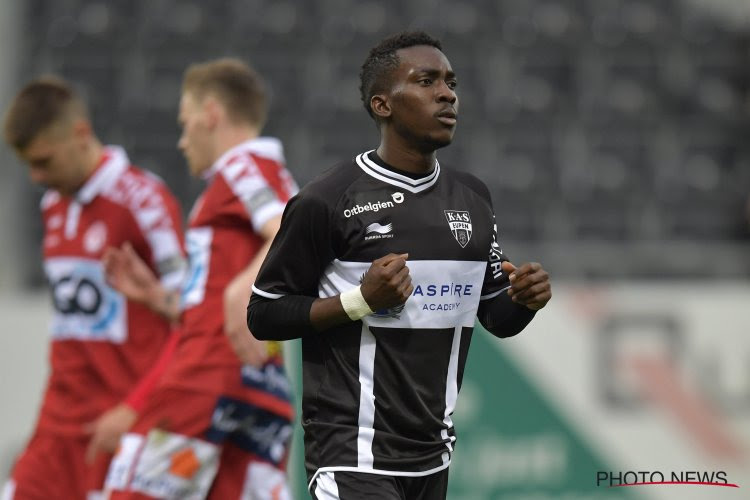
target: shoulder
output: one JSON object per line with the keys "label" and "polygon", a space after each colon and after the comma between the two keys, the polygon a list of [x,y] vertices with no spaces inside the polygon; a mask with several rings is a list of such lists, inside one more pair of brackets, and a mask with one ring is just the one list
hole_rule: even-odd
{"label": "shoulder", "polygon": [[283,164],[272,158],[263,156],[251,151],[239,151],[223,160],[222,166],[218,170],[215,177],[228,186],[231,192],[240,197],[248,195],[259,189],[263,188],[268,184],[270,176],[283,169]]}
{"label": "shoulder", "polygon": [[141,211],[158,208],[175,201],[174,197],[160,177],[150,172],[135,166],[131,165],[122,174],[118,180],[103,194],[137,216]]}
{"label": "shoulder", "polygon": [[453,169],[449,167],[443,169],[443,172],[446,176],[450,180],[473,192],[485,201],[487,204],[492,205],[492,201],[490,192],[485,183],[471,173]]}
{"label": "shoulder", "polygon": [[363,174],[362,170],[357,166],[353,159],[349,159],[338,163],[327,169],[303,187],[299,192],[298,197],[332,206],[334,206],[351,187]]}

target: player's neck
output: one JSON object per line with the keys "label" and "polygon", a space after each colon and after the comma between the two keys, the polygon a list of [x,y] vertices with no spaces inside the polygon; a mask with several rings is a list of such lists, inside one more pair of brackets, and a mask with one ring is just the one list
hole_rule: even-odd
{"label": "player's neck", "polygon": [[235,147],[243,143],[258,137],[260,132],[259,128],[248,125],[226,125],[222,130],[217,132],[215,136],[215,161],[219,158],[226,152]]}
{"label": "player's neck", "polygon": [[402,141],[396,140],[383,133],[380,145],[377,150],[378,156],[389,165],[397,169],[418,174],[427,174],[433,170],[436,162],[436,154],[434,150],[428,151],[421,151]]}
{"label": "player's neck", "polygon": [[73,195],[90,179],[94,172],[101,163],[104,152],[104,147],[98,139],[92,138],[82,157],[82,167],[79,171],[79,178],[76,187],[69,192],[63,194],[71,196]]}

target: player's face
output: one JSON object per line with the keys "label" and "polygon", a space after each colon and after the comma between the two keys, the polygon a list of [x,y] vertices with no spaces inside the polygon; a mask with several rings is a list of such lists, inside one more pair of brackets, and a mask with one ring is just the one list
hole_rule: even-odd
{"label": "player's face", "polygon": [[456,77],[446,56],[437,48],[430,46],[415,46],[396,51],[401,63],[393,75],[393,83],[389,98],[391,106],[391,123],[401,136],[413,139],[425,149],[432,150],[446,146],[452,141],[457,121],[458,99],[455,90],[457,82]]}
{"label": "player's face", "polygon": [[30,142],[28,146],[19,152],[20,158],[27,164],[31,181],[36,184],[58,191],[66,195],[73,195],[85,180],[86,175],[84,158],[80,142],[74,133],[72,126],[60,124],[52,127],[40,133]]}
{"label": "player's face", "polygon": [[200,101],[196,100],[192,92],[186,91],[181,96],[178,121],[183,130],[177,146],[184,155],[187,161],[190,173],[196,176],[209,168],[213,161],[210,148],[208,118],[205,108]]}

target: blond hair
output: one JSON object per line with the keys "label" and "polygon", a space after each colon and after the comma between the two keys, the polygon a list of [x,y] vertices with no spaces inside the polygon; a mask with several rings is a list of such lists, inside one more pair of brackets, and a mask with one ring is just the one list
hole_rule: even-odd
{"label": "blond hair", "polygon": [[265,122],[267,110],[267,101],[265,85],[259,74],[251,67],[240,59],[226,58],[191,65],[186,69],[183,81],[183,91],[191,93],[196,99],[201,100],[210,93],[221,102],[232,120],[249,124],[261,128]]}

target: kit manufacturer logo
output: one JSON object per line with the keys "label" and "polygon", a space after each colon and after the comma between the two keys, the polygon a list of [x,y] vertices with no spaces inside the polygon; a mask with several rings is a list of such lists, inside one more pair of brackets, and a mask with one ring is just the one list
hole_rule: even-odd
{"label": "kit manufacturer logo", "polygon": [[369,224],[365,229],[365,240],[378,239],[393,238],[392,229],[393,231],[393,224],[389,222],[383,224],[376,222]]}

